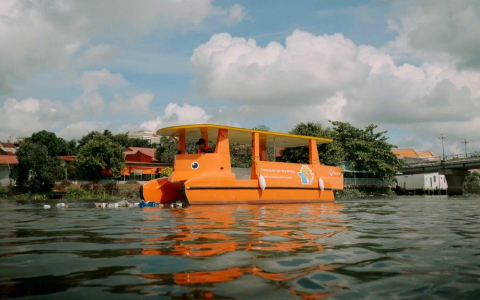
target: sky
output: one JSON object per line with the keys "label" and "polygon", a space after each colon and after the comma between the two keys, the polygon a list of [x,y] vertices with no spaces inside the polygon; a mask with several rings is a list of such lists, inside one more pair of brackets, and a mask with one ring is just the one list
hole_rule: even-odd
{"label": "sky", "polygon": [[398,0],[344,1],[314,0],[306,1],[262,0],[243,1],[185,0],[101,1],[93,0],[71,1],[0,0],[0,140],[28,136],[39,130],[51,131],[66,139],[79,138],[91,131],[108,129],[115,133],[160,129],[167,126],[200,123],[212,123],[249,128],[264,124],[274,131],[287,132],[300,122],[315,121],[328,128],[329,121],[344,121],[360,128],[374,123],[390,137],[389,141],[399,147],[442,153],[440,135],[445,134],[445,154],[465,153],[465,138],[468,152],[480,151],[480,0]]}

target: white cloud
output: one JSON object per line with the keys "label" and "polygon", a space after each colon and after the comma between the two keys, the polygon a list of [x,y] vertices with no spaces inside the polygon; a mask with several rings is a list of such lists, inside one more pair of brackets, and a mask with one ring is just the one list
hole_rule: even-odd
{"label": "white cloud", "polygon": [[10,98],[5,101],[2,107],[0,107],[0,115],[2,116],[2,120],[0,123],[0,131],[3,134],[11,134],[18,137],[21,136],[27,136],[36,131],[42,130],[43,129],[52,130],[56,128],[68,118],[67,112],[68,110],[63,103],[46,100],[42,100],[31,98],[24,99],[19,101],[13,98]]}
{"label": "white cloud", "polygon": [[426,61],[453,61],[466,68],[480,68],[480,30],[480,2],[476,0],[460,0],[456,1],[446,0],[411,0],[407,1],[397,1],[395,7],[396,16],[389,20],[390,29],[398,32],[398,36],[389,46],[401,53],[407,53]]}
{"label": "white cloud", "polygon": [[[125,0],[107,1],[86,0],[82,1],[61,0],[45,1],[20,1],[2,0],[0,7],[0,58],[9,58],[0,60],[0,95],[11,91],[13,84],[23,81],[40,70],[47,68],[53,68],[69,71],[71,67],[70,61],[93,39],[124,40],[125,37],[130,37],[148,33],[154,30],[168,29],[178,31],[184,31],[194,29],[210,16],[222,17],[223,8],[213,5],[211,0],[156,0],[134,1]],[[81,65],[97,62],[100,58],[104,60],[113,57],[113,48],[106,45],[98,45],[89,48],[80,59]],[[233,5],[231,19],[238,21],[243,16],[237,5]]]}
{"label": "white cloud", "polygon": [[203,108],[196,106],[192,106],[188,104],[181,106],[175,103],[169,103],[165,108],[163,116],[158,116],[154,119],[149,120],[144,122],[140,124],[140,127],[151,131],[155,131],[160,128],[170,126],[182,124],[198,124],[207,123],[211,119],[211,115],[207,114]]}
{"label": "white cloud", "polygon": [[126,123],[128,124],[124,124],[117,128],[117,133],[128,133],[126,132],[132,133],[139,130],[140,128],[138,124],[134,123]]}
{"label": "white cloud", "polygon": [[217,98],[226,98],[241,102],[247,101],[254,102],[267,102],[285,105],[295,105],[299,102],[311,102],[320,100],[324,97],[333,95],[341,88],[345,86],[354,86],[363,84],[368,75],[369,67],[357,59],[358,48],[352,41],[347,39],[341,34],[315,36],[307,32],[296,30],[286,40],[286,48],[276,42],[271,42],[265,47],[258,47],[254,39],[234,38],[226,33],[213,35],[208,42],[196,48],[191,58],[192,63],[199,75],[199,88],[206,95]]}
{"label": "white cloud", "polygon": [[95,45],[88,48],[84,53],[81,62],[84,65],[91,65],[99,63],[103,63],[111,61],[116,56],[117,52],[117,48],[111,45],[103,44],[99,45]]}
{"label": "white cloud", "polygon": [[75,138],[79,138],[87,134],[92,131],[97,131],[102,132],[109,127],[109,122],[91,121],[79,121],[81,122],[72,123],[68,125],[59,131],[57,135],[67,140]]}
{"label": "white cloud", "polygon": [[81,116],[95,115],[99,115],[103,114],[106,105],[104,99],[97,91],[100,86],[106,86],[119,88],[129,84],[124,78],[122,74],[112,74],[109,70],[104,69],[99,71],[88,71],[84,72],[80,80],[80,84],[82,85],[84,91],[82,95],[74,100],[72,104],[77,113],[81,114]]}
{"label": "white cloud", "polygon": [[223,20],[226,24],[230,25],[242,22],[247,16],[246,12],[245,7],[239,4],[235,4],[228,10],[228,14]]}
{"label": "white cloud", "polygon": [[317,106],[315,112],[324,117],[328,120],[335,121],[339,121],[342,116],[342,111],[343,107],[347,104],[347,100],[344,98],[343,93],[339,92],[334,96],[329,98],[322,104]]}
{"label": "white cloud", "polygon": [[82,116],[95,115],[99,115],[103,114],[106,105],[104,100],[97,91],[89,93],[85,93],[73,101],[73,107],[76,111],[76,113],[80,113]]}
{"label": "white cloud", "polygon": [[128,84],[128,82],[124,78],[122,74],[112,74],[109,70],[104,69],[100,71],[88,71],[84,72],[80,82],[83,88],[85,93],[90,93],[97,90],[99,86],[103,85],[113,87],[122,87]]}
{"label": "white cloud", "polygon": [[[462,134],[473,135],[478,128],[477,117],[480,113],[480,73],[472,69],[458,69],[450,60],[432,59],[420,64],[398,63],[398,52],[393,52],[391,47],[358,46],[340,34],[317,36],[297,30],[287,38],[285,47],[273,41],[265,47],[258,47],[254,39],[233,38],[227,33],[213,35],[209,41],[194,50],[191,61],[198,74],[197,86],[206,96],[229,100],[235,104],[250,105],[263,113],[263,118],[267,114],[286,116],[284,122],[293,125],[302,121],[321,121],[326,125],[326,119],[348,121],[357,126],[364,126],[372,123],[410,133],[426,138],[445,132],[458,138],[457,134],[448,128],[458,128],[459,123],[466,128]],[[420,147],[426,147],[429,143],[419,143]]]}
{"label": "white cloud", "polygon": [[122,113],[138,115],[147,114],[150,110],[150,104],[153,99],[153,94],[149,93],[142,93],[132,97],[128,99],[123,100],[123,99],[117,96],[115,100],[109,103],[110,108],[113,113],[116,114]]}

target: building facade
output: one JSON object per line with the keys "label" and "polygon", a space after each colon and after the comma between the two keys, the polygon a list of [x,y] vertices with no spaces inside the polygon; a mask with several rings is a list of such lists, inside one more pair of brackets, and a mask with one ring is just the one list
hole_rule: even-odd
{"label": "building facade", "polygon": [[147,131],[137,131],[133,133],[129,133],[128,136],[130,138],[135,138],[140,139],[147,140],[152,144],[160,144],[160,136],[156,135],[155,132]]}

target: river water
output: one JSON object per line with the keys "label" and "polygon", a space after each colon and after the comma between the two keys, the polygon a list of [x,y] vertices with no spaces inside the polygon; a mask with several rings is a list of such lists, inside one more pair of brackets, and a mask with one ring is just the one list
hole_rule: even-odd
{"label": "river water", "polygon": [[115,209],[96,209],[91,202],[74,202],[69,209],[43,209],[43,204],[48,203],[54,206],[55,202],[16,202],[12,200],[0,200],[0,298],[20,297],[62,299],[130,298],[141,296],[148,298],[209,299],[316,299],[326,297],[337,299],[383,299],[387,298],[414,299],[480,299],[480,197],[415,196],[375,199],[355,199],[338,201],[334,204],[195,206],[184,209],[133,208]]}

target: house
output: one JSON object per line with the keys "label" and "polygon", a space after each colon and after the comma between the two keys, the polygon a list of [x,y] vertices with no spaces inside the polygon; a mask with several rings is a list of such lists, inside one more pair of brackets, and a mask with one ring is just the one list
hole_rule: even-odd
{"label": "house", "polygon": [[439,161],[440,159],[441,158],[432,152],[426,151],[424,152],[418,151],[414,149],[396,149],[391,151],[398,157],[408,164],[414,163],[418,163],[424,161]]}
{"label": "house", "polygon": [[10,171],[13,165],[18,165],[18,158],[14,155],[0,155],[0,186],[7,186],[14,183],[10,178]]}
{"label": "house", "polygon": [[18,147],[15,144],[11,143],[0,143],[0,155],[15,155]]}
{"label": "house", "polygon": [[148,131],[136,131],[136,132],[129,134],[128,135],[129,138],[134,138],[146,140],[150,141],[151,144],[155,143],[156,144],[160,144],[160,136],[156,135],[154,132]]}
{"label": "house", "polygon": [[129,162],[137,162],[154,163],[159,161],[155,158],[155,148],[148,148],[132,147],[128,147],[124,152],[126,156],[125,160]]}
{"label": "house", "polygon": [[[172,164],[160,163],[155,157],[155,148],[128,147],[128,148],[124,150],[126,168],[122,171],[123,179],[135,179],[139,180],[144,179],[151,179],[158,175],[165,167],[172,167]],[[65,167],[76,159],[76,156],[60,156],[63,166]],[[113,174],[108,170],[101,170],[101,175],[105,178],[112,178]]]}
{"label": "house", "polygon": [[[441,175],[437,172],[431,173],[408,175],[398,174],[396,177],[398,186],[407,191],[411,191],[421,193],[435,194],[446,193],[448,186],[445,175]],[[396,149],[391,151],[399,158],[402,159],[405,163],[410,164],[432,161],[440,161],[440,157],[432,152],[427,151],[425,152],[418,151],[414,149]]]}
{"label": "house", "polygon": [[141,178],[146,177],[152,178],[158,175],[164,168],[173,166],[171,164],[167,164],[161,163],[155,158],[155,153],[156,149],[154,148],[129,147],[124,151],[125,155],[125,159],[126,169],[122,172],[124,176],[130,176],[130,178],[137,177]]}

